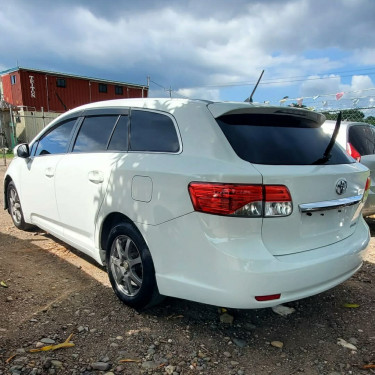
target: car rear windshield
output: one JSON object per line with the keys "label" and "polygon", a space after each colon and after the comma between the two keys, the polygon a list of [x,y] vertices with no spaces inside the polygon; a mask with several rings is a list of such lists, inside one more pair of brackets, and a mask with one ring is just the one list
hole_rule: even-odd
{"label": "car rear windshield", "polygon": [[[288,115],[264,114],[233,114],[229,115],[224,115],[216,119],[219,125],[232,147],[239,157],[249,162],[257,164],[278,165],[310,165],[315,163],[322,158],[329,143],[331,137],[324,133],[316,122],[309,121],[301,117]],[[331,157],[324,164],[345,164],[354,162],[336,143],[330,153]]]}

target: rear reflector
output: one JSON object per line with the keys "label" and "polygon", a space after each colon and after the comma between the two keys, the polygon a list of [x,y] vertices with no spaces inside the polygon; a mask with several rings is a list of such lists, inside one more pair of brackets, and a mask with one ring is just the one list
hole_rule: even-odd
{"label": "rear reflector", "polygon": [[273,294],[275,295],[258,296],[255,297],[256,300],[261,302],[262,301],[267,301],[280,299],[281,295],[282,294]]}
{"label": "rear reflector", "polygon": [[360,162],[361,159],[361,155],[355,148],[352,144],[348,142],[347,145],[346,150],[349,155],[359,162]]}
{"label": "rear reflector", "polygon": [[292,203],[289,191],[285,186],[273,185],[258,185],[230,184],[203,182],[191,182],[188,187],[192,203],[195,211],[206,213],[224,215],[244,217],[281,216],[289,216],[292,212]]}

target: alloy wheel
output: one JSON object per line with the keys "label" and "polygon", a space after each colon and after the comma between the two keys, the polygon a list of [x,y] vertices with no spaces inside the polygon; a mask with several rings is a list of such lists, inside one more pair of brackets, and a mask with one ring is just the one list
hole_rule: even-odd
{"label": "alloy wheel", "polygon": [[10,209],[12,217],[16,224],[21,224],[22,219],[22,215],[21,206],[18,194],[16,190],[12,187],[9,192],[9,201]]}
{"label": "alloy wheel", "polygon": [[132,239],[125,235],[119,235],[114,240],[111,248],[110,259],[110,268],[118,290],[128,296],[133,297],[137,295],[142,285],[143,279],[143,266],[141,256],[139,251]]}

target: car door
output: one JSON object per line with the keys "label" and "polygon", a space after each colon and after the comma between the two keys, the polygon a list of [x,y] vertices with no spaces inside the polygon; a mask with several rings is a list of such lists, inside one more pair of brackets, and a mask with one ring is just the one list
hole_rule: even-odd
{"label": "car door", "polygon": [[32,223],[58,236],[62,234],[62,230],[55,197],[55,176],[56,168],[58,164],[64,156],[68,149],[74,127],[77,119],[72,117],[71,119],[60,122],[44,133],[40,138],[32,149],[34,154],[27,162],[27,168],[24,168],[21,176],[23,189],[23,197],[27,211],[25,213],[30,219]]}
{"label": "car door", "polygon": [[56,174],[56,197],[59,214],[63,225],[64,238],[80,250],[94,257],[96,219],[110,180],[111,173],[118,160],[123,155],[114,149],[107,151],[111,139],[118,139],[120,131],[124,139],[123,152],[127,147],[127,115],[111,114],[103,114],[95,112],[85,116],[71,151],[58,164]]}

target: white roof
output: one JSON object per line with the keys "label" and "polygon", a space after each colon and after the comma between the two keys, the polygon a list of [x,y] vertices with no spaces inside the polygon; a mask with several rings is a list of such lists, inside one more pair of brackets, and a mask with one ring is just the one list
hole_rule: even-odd
{"label": "white roof", "polygon": [[250,108],[252,113],[270,113],[290,115],[302,117],[320,124],[324,122],[325,118],[322,114],[304,109],[291,107],[274,107],[264,104],[244,102],[214,102],[203,100],[161,98],[135,98],[131,99],[121,99],[90,103],[76,108],[72,110],[73,112],[80,111],[87,109],[109,107],[123,107],[144,108],[171,112],[186,105],[193,106],[207,106],[210,111],[215,118],[219,117],[224,114],[231,113],[240,113]]}

